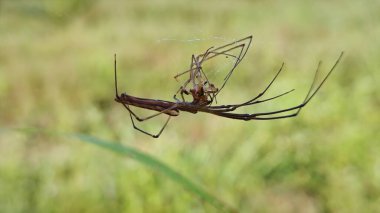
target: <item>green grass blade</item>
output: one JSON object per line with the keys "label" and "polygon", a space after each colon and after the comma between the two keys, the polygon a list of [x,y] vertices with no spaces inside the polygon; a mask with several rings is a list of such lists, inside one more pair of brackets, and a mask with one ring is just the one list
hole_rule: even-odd
{"label": "green grass blade", "polygon": [[165,175],[173,181],[176,182],[186,189],[193,193],[202,199],[219,209],[230,212],[235,212],[235,210],[224,203],[197,185],[181,174],[157,159],[153,157],[135,149],[131,147],[100,139],[88,135],[80,134],[73,134],[72,136],[81,140],[88,143],[100,146],[101,147],[113,151],[117,153],[134,159],[139,162],[160,172]]}
{"label": "green grass blade", "polygon": [[160,172],[165,175],[173,181],[176,182],[186,189],[198,196],[198,197],[214,206],[218,209],[228,212],[236,212],[236,210],[223,202],[205,190],[204,189],[173,169],[157,159],[134,148],[129,146],[118,144],[114,142],[104,140],[91,136],[83,134],[67,134],[61,133],[54,131],[50,131],[45,129],[33,128],[12,128],[0,127],[0,133],[3,133],[13,131],[21,132],[25,134],[45,134],[57,136],[63,136],[61,135],[72,137],[88,143],[93,144],[117,153],[130,158],[134,159],[139,162]]}
{"label": "green grass blade", "polygon": [[0,133],[6,133],[4,132],[14,131],[21,132],[25,134],[47,134],[57,136],[67,136],[78,139],[85,142],[96,145],[109,150],[130,158],[134,159],[139,162],[160,172],[165,175],[173,181],[176,182],[189,191],[193,193],[200,198],[214,206],[218,209],[228,212],[236,212],[236,210],[223,202],[205,190],[204,189],[173,169],[157,159],[134,148],[129,146],[123,145],[113,142],[104,140],[91,136],[83,134],[67,134],[36,128],[8,128],[0,127]]}

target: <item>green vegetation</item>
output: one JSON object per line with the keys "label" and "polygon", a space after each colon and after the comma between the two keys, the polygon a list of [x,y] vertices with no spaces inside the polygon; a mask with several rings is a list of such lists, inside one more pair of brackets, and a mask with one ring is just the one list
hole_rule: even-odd
{"label": "green vegetation", "polygon": [[[380,93],[380,1],[296,1],[292,4],[284,1],[143,1],[5,0],[0,0],[0,129],[0,212],[219,212],[225,203],[242,212],[380,212]],[[319,93],[297,118],[284,120],[241,122],[208,115],[182,113],[180,117],[174,118],[159,139],[153,139],[133,130],[127,111],[114,102],[113,71],[113,54],[117,52],[120,90],[136,96],[170,100],[180,84],[172,76],[188,68],[191,54],[252,34],[254,38],[253,45],[221,94],[220,103],[235,103],[247,100],[265,87],[282,63],[286,62],[286,69],[269,93],[273,95],[294,88],[295,92],[272,103],[246,109],[251,112],[289,106],[303,100],[319,60],[323,61],[322,74],[326,73],[344,49],[345,56],[329,80]],[[163,122],[160,118],[143,124],[144,128],[157,131]],[[82,135],[78,138],[67,137],[68,134]],[[21,127],[22,131],[8,130]]]}

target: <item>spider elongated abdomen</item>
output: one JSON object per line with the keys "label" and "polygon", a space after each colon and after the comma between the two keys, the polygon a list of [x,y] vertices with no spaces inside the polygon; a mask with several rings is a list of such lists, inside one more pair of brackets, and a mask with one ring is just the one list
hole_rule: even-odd
{"label": "spider elongated abdomen", "polygon": [[164,113],[165,114],[172,116],[178,116],[179,114],[179,110],[174,108],[170,109],[176,105],[177,104],[172,102],[161,100],[155,100],[131,96],[124,93],[123,93],[118,97],[114,100],[125,105],[130,105],[138,107],[152,110]]}

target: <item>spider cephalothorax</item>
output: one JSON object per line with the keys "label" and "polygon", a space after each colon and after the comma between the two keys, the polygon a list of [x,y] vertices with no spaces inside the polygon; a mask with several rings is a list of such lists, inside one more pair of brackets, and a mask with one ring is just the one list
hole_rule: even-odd
{"label": "spider cephalothorax", "polygon": [[193,99],[192,103],[195,104],[203,105],[207,105],[212,101],[206,93],[203,86],[201,85],[196,85],[194,88],[190,89],[190,92],[193,98]]}

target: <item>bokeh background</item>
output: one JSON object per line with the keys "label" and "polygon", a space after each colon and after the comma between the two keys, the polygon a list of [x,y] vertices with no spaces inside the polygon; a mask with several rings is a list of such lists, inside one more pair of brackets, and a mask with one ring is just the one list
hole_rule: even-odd
{"label": "bokeh background", "polygon": [[[122,157],[104,149],[63,136],[67,133],[81,133],[127,145],[155,157],[242,212],[380,212],[380,93],[379,89],[380,65],[380,1],[371,0],[357,1],[210,1],[167,1],[45,0],[0,0],[0,128],[0,212],[219,212],[215,207],[203,201],[161,173],[146,167],[134,159]],[[253,34],[253,45],[221,94],[226,103],[242,102],[257,94],[273,76],[282,62],[286,62],[286,70],[269,93],[273,95],[292,88],[297,90],[290,95],[262,106],[245,109],[250,112],[281,108],[300,102],[306,93],[319,60],[323,60],[322,75],[328,71],[343,50],[345,55],[338,67],[319,93],[297,118],[284,120],[243,122],[221,118],[206,114],[183,113],[172,121],[159,139],[153,139],[133,130],[127,111],[114,102],[113,67],[113,54],[117,52],[120,90],[136,96],[170,100],[181,83],[174,81],[173,76],[188,67],[191,54]],[[159,118],[155,121],[143,123],[143,127],[155,131],[161,127]],[[41,130],[31,133],[9,130],[9,128],[31,128]]]}

